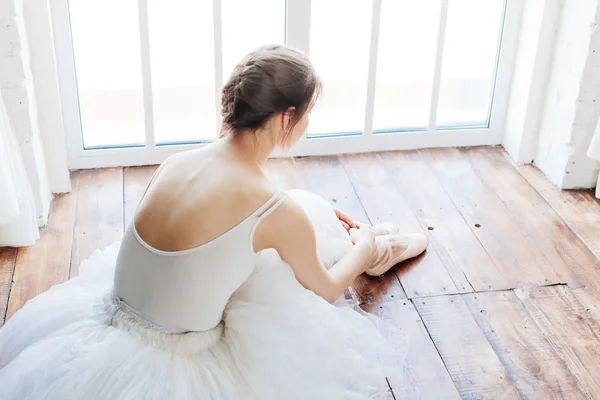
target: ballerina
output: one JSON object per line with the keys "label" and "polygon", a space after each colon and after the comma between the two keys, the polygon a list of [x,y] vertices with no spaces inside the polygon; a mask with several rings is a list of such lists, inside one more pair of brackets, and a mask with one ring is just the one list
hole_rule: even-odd
{"label": "ballerina", "polygon": [[261,168],[274,149],[291,147],[306,131],[309,115],[322,86],[307,56],[286,46],[270,45],[251,52],[237,65],[222,92],[222,137],[206,147],[173,155],[155,173],[121,242],[98,251],[81,264],[81,275],[34,298],[0,328],[0,398],[7,399],[361,399],[384,397],[387,391],[385,377],[400,371],[404,346],[401,335],[376,318],[336,302],[359,274],[380,275],[401,261],[419,254],[428,246],[427,236],[401,234],[394,224],[370,226],[356,222],[314,194],[299,191],[281,192],[267,179]]}

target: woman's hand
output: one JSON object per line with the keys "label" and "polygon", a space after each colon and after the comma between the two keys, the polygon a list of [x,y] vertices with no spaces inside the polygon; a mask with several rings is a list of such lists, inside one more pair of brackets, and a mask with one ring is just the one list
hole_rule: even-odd
{"label": "woman's hand", "polygon": [[377,257],[377,246],[376,237],[375,233],[370,226],[362,226],[364,227],[354,228],[350,229],[349,233],[355,249],[361,253],[365,258],[366,256],[365,260],[369,266],[374,262]]}
{"label": "woman's hand", "polygon": [[350,229],[356,229],[361,225],[355,222],[346,214],[340,210],[338,209],[334,209],[336,215],[339,220],[344,228],[345,228],[349,233]]}
{"label": "woman's hand", "polygon": [[375,233],[370,226],[364,226],[356,228],[351,228],[349,231],[350,237],[354,245],[361,243],[375,243],[375,237],[376,237]]}

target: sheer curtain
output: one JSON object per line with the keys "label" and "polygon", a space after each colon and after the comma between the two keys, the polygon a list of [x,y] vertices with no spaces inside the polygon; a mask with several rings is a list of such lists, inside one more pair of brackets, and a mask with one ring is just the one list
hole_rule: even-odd
{"label": "sheer curtain", "polygon": [[39,236],[34,199],[21,154],[19,146],[10,123],[5,103],[0,90],[0,246],[26,246],[34,244]]}
{"label": "sheer curtain", "polygon": [[[594,135],[591,142],[590,147],[587,154],[590,158],[600,161],[600,118],[597,123]],[[596,189],[596,197],[600,199],[600,175],[599,175],[597,184]]]}

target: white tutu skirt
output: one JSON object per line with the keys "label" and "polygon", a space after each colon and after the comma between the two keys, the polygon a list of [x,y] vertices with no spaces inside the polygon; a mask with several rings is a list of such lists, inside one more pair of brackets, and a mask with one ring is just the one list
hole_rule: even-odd
{"label": "white tutu skirt", "polygon": [[[118,247],[117,243],[104,250],[96,252],[81,265],[81,275],[32,299],[0,329],[0,399],[111,399],[171,399],[176,400],[199,399],[291,399],[314,400],[391,398],[385,376],[402,373],[405,351],[401,332],[352,305],[340,303],[332,305],[299,284],[290,269],[274,251],[264,251],[253,275],[231,298],[220,325],[208,332],[173,333],[139,317],[112,294],[113,276]],[[324,200],[306,192],[295,192],[289,194],[306,209],[317,230],[319,255],[326,265],[331,265],[352,247],[348,236],[337,220],[331,208]]]}

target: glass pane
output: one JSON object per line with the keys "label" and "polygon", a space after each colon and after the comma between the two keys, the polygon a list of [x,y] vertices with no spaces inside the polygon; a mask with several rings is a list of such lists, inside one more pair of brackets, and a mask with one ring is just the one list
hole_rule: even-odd
{"label": "glass pane", "polygon": [[504,0],[450,0],[449,5],[442,71],[439,104],[437,116],[437,126],[488,126],[491,101],[495,78],[496,63],[504,11]]}
{"label": "glass pane", "polygon": [[323,82],[323,93],[312,113],[309,128],[309,136],[313,136],[363,132],[366,103],[366,90],[371,29],[372,2],[363,0],[329,0],[327,1],[312,1],[311,8],[310,56]]}
{"label": "glass pane", "polygon": [[223,84],[227,81],[235,65],[249,52],[263,45],[270,44],[285,44],[285,26],[286,10],[285,0],[222,0],[222,32],[223,54]]}
{"label": "glass pane", "polygon": [[406,130],[425,130],[428,124],[439,20],[440,0],[409,1],[383,0],[381,13],[373,124],[373,131]]}
{"label": "glass pane", "polygon": [[84,148],[94,148],[133,145],[142,145],[145,141],[140,52],[137,1],[131,0],[106,0],[93,2],[82,0],[70,0],[69,5],[80,108]]}
{"label": "glass pane", "polygon": [[182,0],[148,0],[151,65],[154,109],[155,138],[157,143],[186,143],[216,139],[216,120],[214,74],[214,38],[212,1]]}

